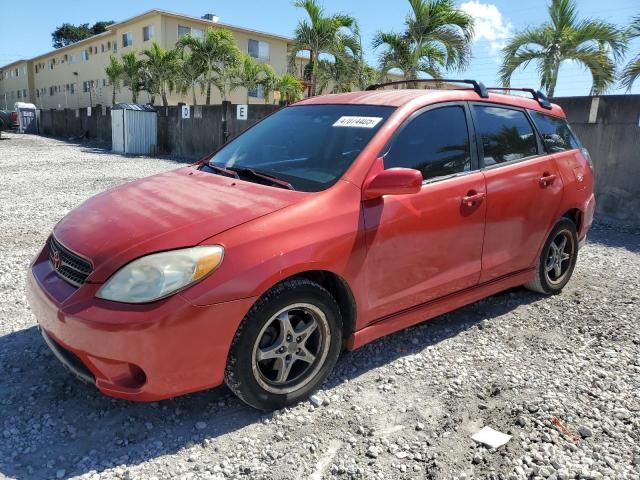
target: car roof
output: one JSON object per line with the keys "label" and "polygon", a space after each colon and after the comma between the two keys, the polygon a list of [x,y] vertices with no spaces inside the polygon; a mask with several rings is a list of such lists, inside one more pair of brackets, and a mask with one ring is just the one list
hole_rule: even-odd
{"label": "car roof", "polygon": [[400,89],[396,90],[376,90],[324,95],[308,98],[296,103],[295,105],[315,105],[326,104],[375,105],[399,107],[412,103],[417,108],[440,102],[461,101],[488,102],[529,109],[565,118],[562,108],[555,104],[549,109],[544,108],[535,100],[520,96],[503,94],[490,92],[488,98],[482,98],[472,89]]}

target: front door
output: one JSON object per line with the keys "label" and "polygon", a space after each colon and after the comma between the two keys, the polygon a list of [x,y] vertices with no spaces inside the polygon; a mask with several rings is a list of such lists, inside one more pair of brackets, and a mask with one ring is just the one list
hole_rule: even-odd
{"label": "front door", "polygon": [[535,262],[558,208],[562,193],[562,181],[553,158],[545,153],[535,134],[529,118],[524,110],[495,105],[473,104],[472,108],[475,125],[478,136],[486,180],[487,210],[485,237],[483,251],[481,284],[532,267]]}
{"label": "front door", "polygon": [[366,276],[368,307],[364,315],[366,324],[402,310],[477,284],[480,276],[486,204],[484,200],[485,188],[484,175],[478,170],[475,150],[470,147],[470,125],[468,107],[463,104],[445,104],[416,112],[398,131],[383,154],[385,168],[402,167],[416,168],[422,172],[425,181],[419,194],[392,196],[362,202],[368,250],[365,268]]}

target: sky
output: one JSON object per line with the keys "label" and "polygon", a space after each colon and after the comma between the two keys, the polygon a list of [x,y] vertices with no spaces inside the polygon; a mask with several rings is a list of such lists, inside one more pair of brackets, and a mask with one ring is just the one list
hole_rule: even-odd
{"label": "sky", "polygon": [[[116,0],[89,2],[66,0],[31,0],[19,2],[0,0],[0,8],[3,40],[0,44],[0,66],[24,58],[30,58],[51,50],[51,31],[64,22],[78,24],[106,20],[120,21],[154,8],[197,16],[213,12],[225,23],[291,37],[298,21],[304,17],[304,12],[294,7],[292,0],[135,0]],[[463,72],[451,72],[448,76],[455,78],[473,78],[494,86],[498,85],[499,51],[509,37],[519,30],[543,23],[547,18],[547,0],[456,0],[456,4],[476,19],[476,36],[473,46],[473,59],[470,66]],[[379,53],[370,49],[371,39],[378,30],[401,32],[409,7],[407,0],[321,0],[327,12],[352,14],[359,21],[368,61],[375,65]],[[577,0],[580,18],[592,17],[625,26],[633,16],[640,14],[640,3],[636,0]],[[564,63],[561,67],[555,96],[571,96],[588,95],[591,85],[591,75],[577,64]],[[512,78],[512,86],[539,87],[539,81],[534,64],[525,70],[516,72]],[[640,40],[630,46],[626,61],[640,52]],[[632,93],[640,94],[640,81],[636,81]],[[614,89],[607,93],[625,93],[619,89]]]}

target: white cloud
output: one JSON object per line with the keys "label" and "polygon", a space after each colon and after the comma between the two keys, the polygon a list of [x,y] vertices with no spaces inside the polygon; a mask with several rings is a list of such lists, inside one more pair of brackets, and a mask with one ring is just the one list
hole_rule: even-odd
{"label": "white cloud", "polygon": [[512,35],[512,24],[505,20],[496,5],[482,3],[478,0],[472,0],[461,4],[460,8],[475,19],[475,41],[485,40],[489,42],[490,49],[492,53],[497,53],[505,44],[505,40]]}

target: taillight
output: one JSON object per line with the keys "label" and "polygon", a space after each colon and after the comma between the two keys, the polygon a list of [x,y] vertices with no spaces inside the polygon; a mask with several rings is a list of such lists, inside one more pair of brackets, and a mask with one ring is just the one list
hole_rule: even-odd
{"label": "taillight", "polygon": [[11,112],[11,119],[13,123],[17,122],[17,112]]}
{"label": "taillight", "polygon": [[582,154],[592,171],[594,170],[593,162],[587,149],[583,147],[580,150]]}

